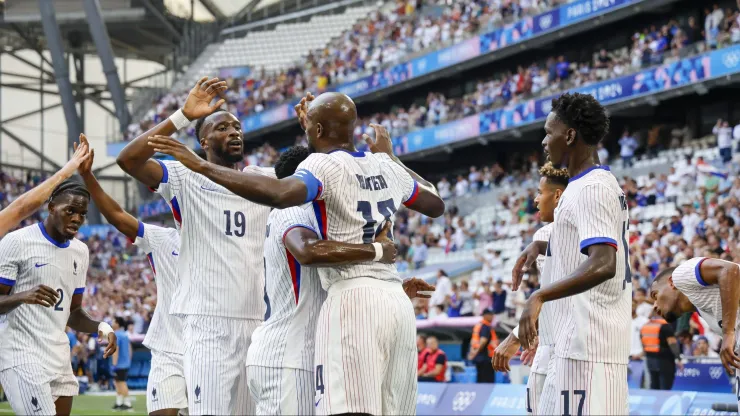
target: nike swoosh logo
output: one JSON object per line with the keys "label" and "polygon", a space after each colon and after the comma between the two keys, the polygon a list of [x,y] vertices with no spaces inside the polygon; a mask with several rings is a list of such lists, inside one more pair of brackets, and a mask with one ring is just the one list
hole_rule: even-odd
{"label": "nike swoosh logo", "polygon": [[212,192],[220,193],[224,193],[217,189],[207,188],[203,186],[201,186],[201,189]]}
{"label": "nike swoosh logo", "polygon": [[173,250],[173,252],[171,253],[173,256],[177,256],[180,254],[178,253],[177,252]]}
{"label": "nike swoosh logo", "polygon": [[321,400],[320,398],[319,400],[315,402],[315,405],[317,408]]}
{"label": "nike swoosh logo", "polygon": [[38,268],[42,267],[46,265],[48,265],[48,263],[35,263],[35,267]]}

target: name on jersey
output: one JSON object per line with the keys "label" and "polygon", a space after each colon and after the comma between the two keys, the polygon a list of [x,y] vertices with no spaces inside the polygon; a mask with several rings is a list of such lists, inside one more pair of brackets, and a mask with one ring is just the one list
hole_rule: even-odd
{"label": "name on jersey", "polygon": [[382,175],[369,176],[365,176],[356,174],[357,179],[359,183],[361,189],[366,190],[370,190],[375,191],[389,188],[388,187],[387,183]]}

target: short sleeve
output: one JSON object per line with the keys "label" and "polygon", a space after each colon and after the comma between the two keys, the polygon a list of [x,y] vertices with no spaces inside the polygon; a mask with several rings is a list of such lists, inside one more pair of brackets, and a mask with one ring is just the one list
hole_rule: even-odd
{"label": "short sleeve", "polygon": [[271,232],[278,234],[283,242],[288,232],[296,228],[304,228],[313,232],[318,236],[322,236],[317,230],[316,221],[312,218],[313,214],[310,210],[306,210],[299,207],[293,207],[276,212],[275,221],[271,226]]}
{"label": "short sleeve", "polygon": [[415,179],[408,172],[405,168],[394,161],[386,153],[379,153],[373,155],[382,159],[394,176],[392,180],[396,187],[400,187],[401,191],[403,194],[403,203],[407,206],[413,204],[419,193],[419,186]]}
{"label": "short sleeve", "polygon": [[600,184],[585,186],[581,191],[577,202],[578,210],[573,213],[575,226],[576,226],[580,243],[579,247],[582,254],[587,254],[588,247],[598,244],[607,244],[617,249],[621,230],[617,219],[621,217],[622,208],[619,198],[615,196],[613,191]]}
{"label": "short sleeve", "polygon": [[331,194],[332,190],[331,188],[341,181],[341,176],[343,172],[338,161],[329,155],[314,153],[304,160],[298,167],[293,177],[303,181],[307,189],[307,197],[305,202],[309,202],[317,200],[324,200]]}
{"label": "short sleeve", "polygon": [[481,328],[481,329],[479,334],[481,338],[487,338],[490,342],[491,338],[491,330],[490,326],[484,325]]}
{"label": "short sleeve", "polygon": [[704,257],[696,257],[684,262],[675,269],[672,274],[672,280],[677,289],[685,294],[690,293],[699,289],[709,286],[702,277],[700,269],[701,265],[706,258]]}
{"label": "short sleeve", "polygon": [[12,232],[0,240],[0,284],[8,286],[14,286],[19,273],[22,254],[22,244],[19,244],[17,237]]}
{"label": "short sleeve", "polygon": [[190,171],[183,165],[179,162],[175,161],[154,159],[161,165],[163,172],[162,179],[155,192],[159,193],[168,203],[177,195],[182,188],[186,175],[188,175]]}
{"label": "short sleeve", "polygon": [[136,238],[134,242],[134,245],[142,249],[146,253],[150,253],[156,250],[162,242],[163,235],[168,230],[165,228],[143,223],[139,220],[139,224]]}
{"label": "short sleeve", "polygon": [[447,361],[446,356],[446,355],[442,353],[443,354],[438,354],[435,361],[435,364],[440,365],[445,365]]}

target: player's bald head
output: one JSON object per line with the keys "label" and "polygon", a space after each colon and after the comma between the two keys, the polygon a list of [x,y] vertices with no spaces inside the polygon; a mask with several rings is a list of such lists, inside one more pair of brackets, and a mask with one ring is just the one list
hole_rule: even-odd
{"label": "player's bald head", "polygon": [[309,103],[307,111],[307,117],[308,121],[307,132],[312,146],[318,149],[325,145],[336,145],[352,142],[352,138],[354,127],[357,117],[357,112],[355,104],[350,97],[344,94],[333,92],[328,92],[320,95]]}

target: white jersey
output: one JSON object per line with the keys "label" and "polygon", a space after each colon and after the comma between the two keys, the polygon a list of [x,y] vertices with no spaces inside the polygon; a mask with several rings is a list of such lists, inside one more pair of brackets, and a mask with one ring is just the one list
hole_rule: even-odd
{"label": "white jersey", "polygon": [[89,262],[89,251],[85,244],[76,239],[60,243],[52,239],[46,232],[43,223],[38,223],[7,234],[0,242],[0,284],[12,287],[11,294],[30,290],[39,285],[45,285],[56,291],[58,295],[57,303],[51,307],[25,304],[21,305],[5,315],[0,315],[0,370],[28,363],[39,363],[48,371],[58,374],[71,373],[71,365],[69,340],[65,332],[65,328],[68,322],[73,295],[80,295],[84,293]]}
{"label": "white jersey", "polygon": [[[201,315],[262,320],[266,311],[263,298],[264,284],[264,270],[262,257],[264,242],[264,233],[270,208],[246,200],[201,175],[191,171],[178,162],[160,160],[163,170],[163,179],[157,190],[170,204],[175,219],[181,231],[181,245],[178,268],[180,283],[173,299],[170,312],[179,315]],[[275,177],[272,169],[249,167],[244,169],[255,173]]]}
{"label": "white jersey", "polygon": [[169,314],[172,298],[179,284],[177,269],[180,247],[180,236],[178,231],[172,228],[166,228],[139,222],[139,227],[134,244],[145,252],[155,275],[155,279],[157,291],[157,305],[143,343],[147,347],[154,350],[179,354],[184,354],[184,345],[182,336],[183,330],[181,317]]}
{"label": "white jersey", "polygon": [[[549,302],[544,304],[540,313],[538,324],[538,329],[539,343],[543,345],[553,345],[555,342],[555,336],[553,330],[554,323],[553,320],[553,314],[554,302]],[[550,273],[545,273],[545,270],[551,266],[551,258],[539,254],[536,260],[538,269],[540,273],[540,286],[544,287],[552,283]],[[534,241],[549,241],[555,223],[549,223],[537,231],[533,237]]]}
{"label": "white jersey", "polygon": [[[707,258],[701,257],[696,257],[682,263],[673,271],[672,276],[673,283],[678,290],[682,292],[697,309],[703,319],[707,321],[710,326],[722,328],[722,310],[720,289],[719,285],[709,285],[703,280],[700,270],[700,265]],[[736,322],[736,330],[740,329],[740,318]]]}
{"label": "white jersey", "polygon": [[[295,175],[306,183],[309,201],[318,221],[320,236],[325,239],[348,243],[363,244],[372,243],[375,236],[386,220],[393,221],[398,207],[402,204],[411,203],[418,195],[418,184],[405,169],[393,161],[388,155],[381,153],[377,154],[336,150],[326,154],[313,154],[300,164]],[[402,282],[394,264],[386,264],[378,262],[368,262],[330,268],[320,268],[319,273],[323,287],[327,289],[334,283],[341,280],[364,277],[397,282]]]}
{"label": "white jersey", "polygon": [[256,329],[252,336],[252,344],[248,352],[247,365],[299,369],[313,371],[315,334],[317,322],[321,306],[326,297],[326,292],[322,289],[317,269],[301,266],[284,245],[284,237],[291,230],[298,227],[306,228],[319,235],[317,222],[312,212],[300,207],[293,207],[282,210],[272,210],[268,220],[265,247],[265,290],[268,309],[265,322]]}
{"label": "white jersey", "polygon": [[572,178],[564,192],[555,211],[555,218],[548,247],[544,279],[553,283],[566,278],[587,259],[587,248],[596,244],[606,244],[616,248],[616,275],[605,282],[583,293],[553,302],[552,326],[555,337],[555,354],[559,357],[596,362],[627,364],[630,350],[632,288],[627,249],[627,231],[629,215],[625,197],[616,179],[607,168],[598,166],[590,169]]}

